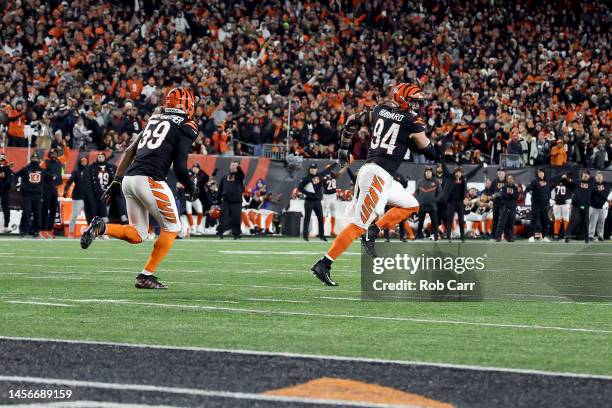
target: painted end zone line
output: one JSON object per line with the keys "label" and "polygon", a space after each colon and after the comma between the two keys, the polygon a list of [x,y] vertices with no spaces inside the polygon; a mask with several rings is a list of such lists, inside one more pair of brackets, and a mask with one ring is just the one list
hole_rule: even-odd
{"label": "painted end zone line", "polygon": [[382,359],[374,358],[341,356],[283,352],[264,351],[237,349],[225,349],[191,346],[146,345],[142,344],[86,340],[59,339],[5,336],[0,336],[0,340],[53,343],[99,345],[103,346],[126,347],[130,348],[187,351],[248,355],[302,359],[355,362],[409,366],[439,367],[444,368],[465,370],[503,372],[532,375],[593,379],[612,381],[612,376],[582,373],[562,372],[547,371],[530,369],[512,368],[444,363],[416,361]]}
{"label": "painted end zone line", "polygon": [[227,398],[245,400],[313,404],[355,407],[400,407],[404,405],[395,405],[357,402],[346,400],[329,400],[294,397],[276,396],[262,394],[208,390],[202,390],[189,388],[156,386],[141,384],[127,384],[86,381],[20,376],[0,376],[0,381],[29,383],[91,388],[110,390],[148,392],[156,392],[197,396],[210,397]]}

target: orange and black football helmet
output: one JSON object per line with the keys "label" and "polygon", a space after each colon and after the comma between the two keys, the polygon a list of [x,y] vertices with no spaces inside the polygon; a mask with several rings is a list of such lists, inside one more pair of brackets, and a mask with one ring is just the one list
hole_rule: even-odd
{"label": "orange and black football helmet", "polygon": [[413,112],[417,114],[421,114],[425,103],[425,97],[422,90],[419,86],[409,83],[400,83],[392,88],[391,96],[393,101],[397,104],[400,109],[409,112]]}
{"label": "orange and black football helmet", "polygon": [[186,88],[180,87],[174,87],[166,95],[164,100],[163,107],[164,111],[186,114],[191,120],[195,113],[195,109],[196,99],[192,91]]}

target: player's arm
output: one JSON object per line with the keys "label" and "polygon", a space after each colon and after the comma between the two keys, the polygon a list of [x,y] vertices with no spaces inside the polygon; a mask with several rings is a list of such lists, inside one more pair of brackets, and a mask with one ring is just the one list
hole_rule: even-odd
{"label": "player's arm", "polygon": [[333,163],[328,165],[327,165],[322,171],[318,173],[319,177],[322,177],[330,173],[338,164],[339,163]]}
{"label": "player's arm", "polygon": [[344,124],[341,135],[341,143],[338,155],[338,160],[341,167],[343,167],[347,165],[349,161],[349,150],[354,136],[361,126],[370,126],[372,113],[366,110],[349,116]]}
{"label": "player's arm", "polygon": [[175,151],[173,162],[173,170],[179,182],[185,186],[186,193],[191,197],[187,197],[192,201],[196,199],[199,193],[197,187],[189,176],[189,171],[187,167],[187,160],[193,141],[186,137],[181,137]]}
{"label": "player's arm", "polygon": [[483,166],[484,165],[481,161],[478,166],[473,169],[465,175],[466,179],[467,180],[471,179]]}
{"label": "player's arm", "polygon": [[114,179],[103,194],[102,198],[108,206],[113,199],[121,190],[121,184],[123,177],[129,166],[134,159],[138,146],[143,134],[141,131],[134,139],[134,140],[126,150],[116,171]]}
{"label": "player's arm", "polygon": [[423,155],[429,160],[438,161],[438,152],[435,147],[427,137],[424,130],[419,132],[410,134],[410,136],[413,141],[418,149],[418,153]]}

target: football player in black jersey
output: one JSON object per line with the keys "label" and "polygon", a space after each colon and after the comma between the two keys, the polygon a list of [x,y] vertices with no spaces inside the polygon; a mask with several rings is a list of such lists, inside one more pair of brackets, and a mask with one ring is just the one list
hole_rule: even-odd
{"label": "football player in black jersey", "polygon": [[[401,83],[393,88],[388,102],[377,105],[370,111],[368,110],[349,116],[343,128],[339,153],[339,163],[343,167],[349,163],[349,150],[353,136],[362,126],[368,127],[373,135],[366,162],[359,170],[356,183],[356,196],[353,200],[353,220],[335,239],[329,251],[311,269],[314,275],[326,285],[336,286],[330,275],[332,262],[338,258],[351,244],[358,237],[367,232],[364,242],[364,250],[371,256],[375,256],[374,242],[380,231],[393,226],[419,210],[417,199],[392,178],[409,150],[425,155],[427,159],[434,160],[438,156],[435,148],[425,134],[425,123],[420,114],[425,99],[422,90],[414,84]],[[385,213],[386,205],[393,207]],[[378,221],[373,223],[378,216]]]}
{"label": "football player in black jersey", "polygon": [[143,130],[135,139],[126,151],[117,171],[115,178],[104,194],[105,201],[110,202],[122,190],[126,200],[129,221],[129,225],[107,224],[99,217],[95,217],[82,236],[81,245],[85,250],[97,236],[105,234],[135,244],[141,243],[148,235],[149,215],[153,216],[161,227],[161,232],[155,243],[153,251],[142,271],[136,278],[135,288],[156,289],[164,289],[168,286],[158,281],[154,274],[157,267],[169,251],[181,227],[174,196],[166,182],[166,176],[171,165],[178,180],[184,187],[190,201],[198,195],[197,187],[190,178],[187,166],[187,158],[198,131],[198,127],[193,118],[196,100],[192,92],[185,88],[173,88],[166,95],[162,113],[152,115]]}

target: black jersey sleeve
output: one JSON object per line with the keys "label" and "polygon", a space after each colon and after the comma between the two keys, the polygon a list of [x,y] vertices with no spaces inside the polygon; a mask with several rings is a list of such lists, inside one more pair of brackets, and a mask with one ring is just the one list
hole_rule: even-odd
{"label": "black jersey sleeve", "polygon": [[189,153],[191,150],[191,146],[195,137],[195,132],[189,132],[193,134],[193,138],[188,134],[182,135],[179,139],[174,152],[173,163],[173,169],[178,181],[185,186],[188,193],[193,193],[195,187],[189,176],[189,171],[187,167],[187,162]]}

